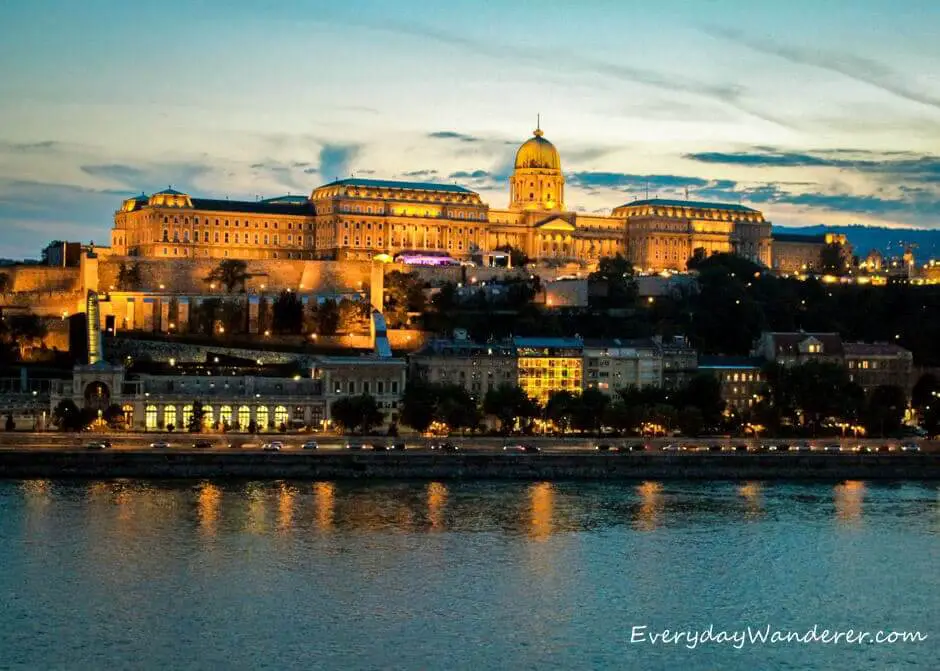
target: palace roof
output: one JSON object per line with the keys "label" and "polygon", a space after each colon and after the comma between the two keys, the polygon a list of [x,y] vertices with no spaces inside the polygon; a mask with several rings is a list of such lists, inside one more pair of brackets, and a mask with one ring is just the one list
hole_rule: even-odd
{"label": "palace roof", "polygon": [[639,200],[624,204],[618,207],[632,207],[645,205],[688,208],[705,209],[714,209],[745,212],[758,212],[758,210],[738,204],[731,204],[715,202],[661,199],[660,198],[649,199]]}
{"label": "palace roof", "polygon": [[343,186],[366,187],[391,189],[435,191],[473,194],[477,192],[457,185],[420,182],[350,178],[332,182],[323,185],[317,189],[335,186]]}
{"label": "palace roof", "polygon": [[238,201],[222,199],[212,199],[192,198],[193,209],[226,212],[239,212],[263,214],[302,215],[311,215],[315,214],[312,204],[305,199],[303,203],[276,201]]}

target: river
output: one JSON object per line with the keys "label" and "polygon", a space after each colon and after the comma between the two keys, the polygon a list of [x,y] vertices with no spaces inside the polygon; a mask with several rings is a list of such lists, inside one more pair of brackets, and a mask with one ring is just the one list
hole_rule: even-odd
{"label": "river", "polygon": [[[834,484],[644,482],[640,483],[151,482],[145,481],[75,482],[34,480],[0,482],[0,668],[49,669],[478,669],[936,669],[940,654],[940,487],[935,483],[872,484],[852,481]],[[723,642],[688,638],[710,626],[713,638],[751,629],[777,631],[919,631],[927,640],[895,643]],[[665,629],[690,632],[678,644],[636,639]]]}

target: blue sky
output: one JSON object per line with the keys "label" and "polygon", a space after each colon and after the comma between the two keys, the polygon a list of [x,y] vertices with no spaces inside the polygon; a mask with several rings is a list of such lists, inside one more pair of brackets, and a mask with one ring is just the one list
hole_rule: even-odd
{"label": "blue sky", "polygon": [[567,205],[589,212],[604,211],[644,194],[702,198],[741,202],[761,208],[774,223],[786,225],[855,223],[940,228],[940,21],[940,2],[910,0],[744,2],[736,0],[533,2],[364,2],[167,0],[152,3],[9,0],[0,9],[0,256],[33,256],[53,237],[106,243],[113,213],[124,195],[173,186],[195,195],[240,198],[307,192],[334,177],[360,176],[454,182],[478,189],[494,207],[506,206],[506,178],[516,146],[530,135],[539,112],[546,135],[559,148],[568,180]]}

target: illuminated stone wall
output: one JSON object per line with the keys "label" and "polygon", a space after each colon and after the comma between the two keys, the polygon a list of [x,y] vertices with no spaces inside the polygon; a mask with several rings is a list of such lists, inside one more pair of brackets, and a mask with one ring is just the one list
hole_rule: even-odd
{"label": "illuminated stone wall", "polygon": [[79,290],[81,282],[79,268],[73,267],[68,268],[34,265],[16,265],[0,269],[0,273],[5,274],[9,277],[9,291],[16,293],[31,292],[69,292]]}

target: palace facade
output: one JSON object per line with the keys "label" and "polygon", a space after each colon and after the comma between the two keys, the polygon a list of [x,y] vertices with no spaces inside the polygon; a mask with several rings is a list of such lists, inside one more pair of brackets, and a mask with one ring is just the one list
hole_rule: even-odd
{"label": "palace facade", "polygon": [[197,198],[171,189],[125,200],[115,215],[111,241],[113,254],[157,258],[198,258],[366,260],[381,254],[426,253],[459,261],[509,244],[536,261],[596,263],[601,257],[623,254],[641,271],[682,270],[698,248],[707,253],[734,252],[767,266],[772,266],[771,226],[759,211],[741,205],[652,198],[627,203],[614,209],[610,215],[589,215],[566,209],[565,180],[557,150],[539,128],[517,151],[510,181],[510,201],[506,209],[491,208],[475,191],[456,185],[351,178],[335,181],[314,189],[310,197],[290,196],[252,202]]}

